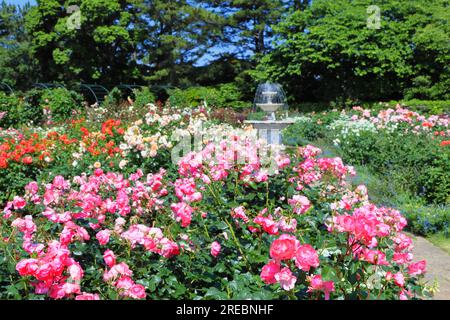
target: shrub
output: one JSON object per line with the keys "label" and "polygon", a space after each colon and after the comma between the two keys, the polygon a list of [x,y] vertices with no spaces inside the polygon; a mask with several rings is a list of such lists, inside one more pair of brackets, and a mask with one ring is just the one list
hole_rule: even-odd
{"label": "shrub", "polygon": [[10,95],[0,91],[0,127],[8,128],[22,124],[24,120],[22,112],[24,107],[23,106],[23,102],[18,97],[14,95]]}
{"label": "shrub", "polygon": [[50,113],[49,115],[52,120],[57,122],[61,122],[72,118],[76,115],[80,114],[82,110],[82,103],[83,99],[77,92],[68,90],[64,88],[56,88],[50,89],[43,90],[41,98],[39,102],[41,106],[44,110],[47,109]]}
{"label": "shrub", "polygon": [[151,104],[155,103],[156,98],[154,94],[148,87],[143,87],[145,88],[137,89],[133,90],[134,96],[134,107],[138,109],[148,109],[145,107],[149,104]]}
{"label": "shrub", "polygon": [[169,100],[171,105],[177,107],[196,107],[201,105],[205,101],[209,107],[225,108],[230,107],[241,109],[249,105],[249,104],[240,100],[242,96],[238,88],[233,84],[224,84],[216,87],[193,87],[186,89],[172,89],[168,91],[170,96]]}

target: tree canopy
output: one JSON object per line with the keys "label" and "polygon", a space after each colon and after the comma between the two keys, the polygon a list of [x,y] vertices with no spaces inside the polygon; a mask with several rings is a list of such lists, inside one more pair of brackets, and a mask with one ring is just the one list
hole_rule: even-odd
{"label": "tree canopy", "polygon": [[373,13],[368,9],[374,3],[370,0],[158,0],[38,0],[36,5],[21,7],[1,3],[0,11],[0,81],[23,89],[35,82],[80,82],[109,84],[128,83],[169,85],[182,87],[199,85],[208,86],[234,82],[248,97],[257,81],[270,80],[282,82],[292,101],[375,100],[407,97],[423,99],[450,99],[449,52],[450,38],[449,15],[449,0],[382,0],[375,2],[380,11],[380,28],[370,28],[368,21]]}

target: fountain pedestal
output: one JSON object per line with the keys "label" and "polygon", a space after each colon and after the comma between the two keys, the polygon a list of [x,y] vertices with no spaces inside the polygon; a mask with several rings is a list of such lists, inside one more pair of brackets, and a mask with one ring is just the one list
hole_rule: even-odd
{"label": "fountain pedestal", "polygon": [[268,144],[281,145],[282,141],[281,131],[287,127],[295,123],[295,121],[291,120],[266,120],[262,121],[252,120],[247,120],[243,123],[252,125],[254,129],[258,130],[258,137],[267,141]]}

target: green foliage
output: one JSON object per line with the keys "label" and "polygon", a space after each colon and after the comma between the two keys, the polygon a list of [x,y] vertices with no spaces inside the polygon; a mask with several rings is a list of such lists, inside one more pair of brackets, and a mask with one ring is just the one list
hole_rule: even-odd
{"label": "green foliage", "polygon": [[449,57],[449,13],[447,1],[439,0],[425,2],[418,0],[411,1],[389,0],[379,4],[381,11],[381,22],[380,29],[367,28],[367,7],[374,4],[371,0],[352,1],[340,0],[332,2],[325,0],[317,0],[304,11],[296,11],[287,19],[275,27],[279,42],[276,48],[268,55],[264,57],[253,75],[258,79],[273,79],[283,83],[294,100],[316,100],[329,101],[338,100],[344,103],[347,99],[358,100],[375,100],[400,96],[405,93],[407,98],[434,99],[448,99]]}
{"label": "green foliage", "polygon": [[145,88],[137,89],[133,90],[134,98],[134,107],[140,109],[145,109],[148,104],[154,103],[156,102],[156,98],[154,94],[148,87],[143,87]]}
{"label": "green foliage", "polygon": [[27,5],[20,7],[8,4],[3,1],[0,4],[0,81],[8,84],[12,86],[16,89],[25,89],[30,87],[33,81],[37,76],[36,60],[32,55],[30,47],[30,36],[26,31],[24,25],[25,16],[31,6]]}
{"label": "green foliage", "polygon": [[250,104],[240,100],[241,98],[241,94],[238,88],[232,84],[226,84],[215,87],[193,87],[186,89],[173,89],[169,90],[170,100],[171,105],[179,107],[196,107],[200,105],[204,102],[211,107],[223,108],[227,107],[238,108],[242,108],[247,106]]}
{"label": "green foliage", "polygon": [[64,88],[57,88],[53,89],[47,89],[42,92],[42,95],[40,100],[40,104],[42,108],[47,108],[50,112],[53,121],[59,122],[67,120],[73,117],[81,112],[82,104],[82,97],[77,93],[73,91],[70,91]]}
{"label": "green foliage", "polygon": [[0,126],[7,128],[33,124],[37,125],[41,123],[43,116],[42,108],[40,107],[39,102],[42,92],[39,90],[29,90],[22,99],[15,95],[10,95],[0,92],[0,112],[6,112],[5,116],[0,121]]}

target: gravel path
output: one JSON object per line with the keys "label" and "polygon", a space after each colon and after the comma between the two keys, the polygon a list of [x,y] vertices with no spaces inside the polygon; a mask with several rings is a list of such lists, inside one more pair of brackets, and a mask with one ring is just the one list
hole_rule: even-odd
{"label": "gravel path", "polygon": [[424,238],[417,236],[413,236],[414,248],[413,252],[414,256],[414,261],[427,260],[427,271],[425,279],[429,281],[429,284],[433,284],[435,278],[438,282],[439,286],[439,292],[436,293],[433,299],[438,300],[450,300],[450,257],[447,253]]}

